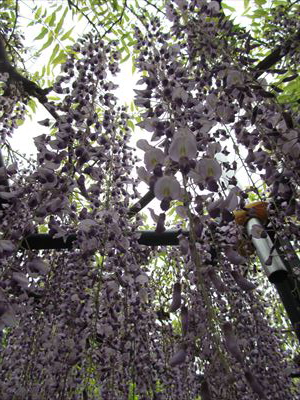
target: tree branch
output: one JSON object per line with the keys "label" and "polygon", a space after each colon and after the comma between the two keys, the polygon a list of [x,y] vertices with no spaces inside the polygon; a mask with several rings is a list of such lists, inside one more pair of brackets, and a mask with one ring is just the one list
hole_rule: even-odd
{"label": "tree branch", "polygon": [[123,6],[121,13],[118,19],[114,21],[111,25],[104,33],[101,37],[102,40],[111,30],[112,30],[114,26],[122,21],[125,11],[125,10],[127,6],[127,0],[125,0]]}
{"label": "tree branch", "polygon": [[153,200],[155,196],[152,190],[149,190],[143,197],[130,208],[128,213],[128,217],[131,218],[139,212]]}
{"label": "tree branch", "polygon": [[16,26],[18,17],[19,1],[20,0],[16,0],[15,7],[15,18],[12,30],[8,40],[9,43],[14,33]]}
{"label": "tree branch", "polygon": [[67,0],[70,10],[73,6],[75,8],[77,12],[78,12],[85,17],[88,22],[89,22],[99,35],[99,32],[96,25],[91,20],[88,15],[81,10],[72,0]]}
{"label": "tree branch", "polygon": [[266,57],[254,67],[254,70],[258,72],[255,73],[255,78],[258,78],[261,74],[267,70],[279,61],[285,56],[286,56],[290,49],[293,42],[298,41],[300,40],[300,30],[298,30],[298,31],[293,38],[287,40],[286,42],[279,46],[275,49]]}

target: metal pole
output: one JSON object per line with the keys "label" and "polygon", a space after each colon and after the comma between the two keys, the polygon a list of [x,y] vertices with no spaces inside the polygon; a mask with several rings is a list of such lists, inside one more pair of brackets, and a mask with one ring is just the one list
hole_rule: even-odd
{"label": "metal pole", "polygon": [[251,218],[246,223],[246,227],[247,233],[251,239],[264,270],[270,282],[274,284],[276,288],[299,341],[300,341],[300,301],[298,293],[295,289],[295,283],[289,272],[290,272],[292,268],[289,264],[289,260],[282,255],[279,255],[277,246],[273,242],[268,234],[265,238],[254,238],[251,234],[252,227],[259,224],[262,228],[264,226],[258,218]]}

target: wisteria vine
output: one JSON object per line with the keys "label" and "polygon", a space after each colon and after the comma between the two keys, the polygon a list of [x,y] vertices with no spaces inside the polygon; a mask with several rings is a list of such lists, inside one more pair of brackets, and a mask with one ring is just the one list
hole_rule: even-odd
{"label": "wisteria vine", "polygon": [[[271,324],[266,301],[254,273],[246,277],[246,270],[254,267],[255,259],[251,246],[243,243],[243,227],[236,224],[233,211],[244,207],[251,191],[262,201],[269,195],[269,223],[280,235],[296,242],[299,238],[299,124],[293,108],[279,104],[265,81],[257,77],[248,51],[257,44],[251,34],[233,24],[224,14],[218,1],[195,0],[169,1],[166,7],[168,22],[140,17],[135,28],[135,66],[141,73],[135,100],[142,120],[137,124],[145,134],[136,144],[144,153],[144,166],[140,166],[131,145],[130,116],[126,108],[118,104],[113,79],[120,70],[118,43],[106,41],[97,34],[87,34],[75,44],[53,88],[61,100],[47,103],[53,117],[40,122],[45,132],[36,138],[37,162],[22,169],[16,162],[0,168],[0,182],[9,181],[9,187],[2,185],[0,193],[1,234],[0,245],[1,267],[0,318],[3,340],[1,352],[0,392],[3,399],[247,399],[295,399],[300,394],[288,375],[285,349],[278,331]],[[139,198],[138,183],[144,181],[160,203],[160,209],[150,211],[158,232],[165,232],[169,211],[175,208],[177,229],[182,229],[178,248],[149,248],[138,244],[139,230],[143,228],[143,216],[128,213],[131,205]],[[2,143],[14,132],[16,119],[25,118],[26,97],[19,87],[0,97]],[[69,251],[38,251],[19,249],[23,238],[42,228],[55,237],[65,238],[70,234],[77,234],[76,245]],[[243,165],[249,173],[257,172],[267,188],[264,194],[254,184],[250,191],[240,185],[235,176],[239,165]],[[289,25],[283,22],[289,42],[297,33],[297,18]],[[289,62],[297,63],[299,56],[294,45],[290,45]],[[258,229],[251,234],[263,238],[264,231]],[[1,79],[5,83],[9,77],[4,74]],[[248,153],[244,158],[240,147]],[[184,233],[188,226],[189,236]]]}

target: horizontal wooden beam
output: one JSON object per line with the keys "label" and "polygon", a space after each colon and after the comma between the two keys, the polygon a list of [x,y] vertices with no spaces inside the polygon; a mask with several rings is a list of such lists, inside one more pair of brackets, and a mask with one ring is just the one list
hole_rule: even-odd
{"label": "horizontal wooden beam", "polygon": [[[77,236],[73,234],[68,235],[66,239],[62,238],[54,238],[49,234],[33,234],[28,236],[23,240],[21,244],[21,248],[29,250],[33,250],[54,249],[58,250],[69,249],[76,245]],[[140,237],[137,242],[142,245],[153,246],[164,246],[168,245],[175,246],[179,244],[178,236],[181,234],[188,236],[188,232],[182,232],[181,230],[175,231],[172,230],[161,233],[158,233],[154,231],[140,231]]]}

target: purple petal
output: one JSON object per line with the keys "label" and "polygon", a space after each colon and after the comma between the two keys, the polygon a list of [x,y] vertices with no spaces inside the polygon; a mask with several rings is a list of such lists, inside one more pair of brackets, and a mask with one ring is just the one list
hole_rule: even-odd
{"label": "purple petal", "polygon": [[226,291],[226,287],[222,280],[220,279],[212,267],[209,267],[207,273],[208,271],[208,275],[215,288],[216,288],[218,292],[223,293]]}
{"label": "purple petal", "polygon": [[178,162],[182,157],[186,157],[189,159],[194,159],[197,153],[197,144],[196,139],[193,133],[188,129],[180,129],[177,133],[172,142],[170,147],[169,154],[170,158],[174,161]]}
{"label": "purple petal", "polygon": [[211,400],[211,395],[210,391],[209,386],[206,380],[204,380],[201,384],[200,390],[201,400]]}
{"label": "purple petal", "polygon": [[180,308],[181,304],[181,284],[178,282],[177,281],[174,285],[173,290],[172,302],[169,309],[170,312],[174,312],[178,310]]}
{"label": "purple petal", "polygon": [[49,265],[44,262],[41,258],[37,257],[27,262],[26,266],[28,267],[31,272],[35,273],[39,273],[43,275],[47,274],[49,271]]}
{"label": "purple petal", "polygon": [[153,171],[157,164],[163,164],[164,160],[165,160],[165,156],[161,149],[152,148],[151,149],[145,152],[144,159],[145,165],[146,167],[149,172]]}
{"label": "purple petal", "polygon": [[232,324],[229,322],[225,322],[222,327],[222,328],[224,335],[225,341],[225,345],[228,351],[235,359],[241,363],[243,363],[243,357],[240,348],[238,344],[238,340],[233,331]]}
{"label": "purple petal", "polygon": [[266,397],[265,396],[263,388],[257,379],[252,373],[251,371],[247,370],[245,373],[245,377],[249,385],[253,391],[254,392],[262,399]]}
{"label": "purple petal", "polygon": [[181,188],[179,183],[174,176],[164,176],[160,178],[159,178],[155,184],[154,188],[154,192],[157,199],[159,200],[163,200],[164,198],[179,199],[180,199],[181,192]]}
{"label": "purple petal", "polygon": [[184,336],[186,335],[188,331],[189,321],[189,315],[188,308],[186,306],[182,306],[181,309],[181,323],[182,335]]}
{"label": "purple petal", "polygon": [[237,265],[246,263],[246,261],[247,261],[245,257],[241,256],[238,252],[233,249],[228,247],[225,251],[225,254],[229,261],[233,264]]}
{"label": "purple petal", "polygon": [[155,231],[155,232],[160,233],[164,232],[165,230],[165,225],[164,227],[165,221],[166,216],[165,213],[161,213],[158,218],[157,225]]}
{"label": "purple petal", "polygon": [[231,273],[235,281],[240,288],[245,291],[252,291],[252,290],[256,289],[256,285],[249,281],[245,278],[237,271],[232,271]]}
{"label": "purple petal", "polygon": [[184,349],[180,349],[174,354],[170,361],[170,366],[173,367],[174,367],[181,364],[185,362],[186,356],[187,355],[185,350]]}
{"label": "purple petal", "polygon": [[12,279],[21,287],[25,289],[28,289],[29,283],[29,281],[25,274],[17,272],[14,272],[12,276]]}
{"label": "purple petal", "polygon": [[251,233],[252,237],[253,237],[257,239],[264,238],[266,237],[266,233],[263,227],[264,226],[262,226],[258,224],[254,224],[251,229]]}

